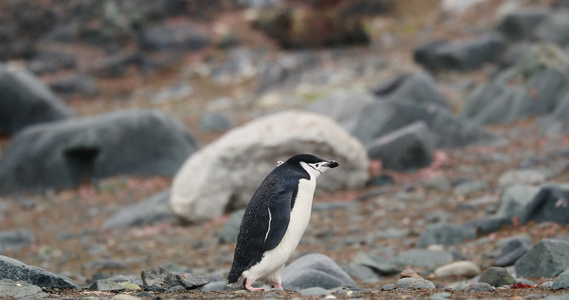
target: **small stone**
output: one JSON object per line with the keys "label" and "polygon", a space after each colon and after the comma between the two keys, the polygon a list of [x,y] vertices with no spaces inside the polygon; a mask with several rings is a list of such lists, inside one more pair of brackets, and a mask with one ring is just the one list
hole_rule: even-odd
{"label": "small stone", "polygon": [[435,275],[438,277],[458,276],[465,277],[473,277],[479,275],[481,271],[479,267],[475,263],[468,261],[459,261],[437,268],[435,271]]}
{"label": "small stone", "polygon": [[429,281],[424,279],[412,278],[403,278],[398,280],[395,286],[396,289],[435,289],[436,287],[433,283]]}
{"label": "small stone", "polygon": [[553,282],[552,287],[553,290],[568,289],[569,289],[569,269],[567,269],[564,271],[559,275],[557,277]]}
{"label": "small stone", "polygon": [[331,295],[331,293],[330,291],[320,287],[313,287],[309,288],[303,289],[300,291],[300,295],[303,297],[316,296]]}
{"label": "small stone", "polygon": [[454,188],[454,194],[458,196],[462,195],[467,196],[469,196],[481,191],[485,191],[489,189],[489,185],[487,181],[483,180],[478,180],[476,181],[468,181],[460,184]]}
{"label": "small stone", "polygon": [[179,285],[184,287],[186,289],[192,289],[197,288],[206,284],[210,281],[206,278],[198,274],[188,273],[182,273],[172,272],[162,268],[158,268],[156,269],[144,270],[141,275],[143,282],[144,289],[150,291],[156,291],[163,292],[171,288]]}
{"label": "small stone", "polygon": [[125,287],[124,287],[120,284],[110,280],[104,279],[103,279],[95,281],[90,287],[89,285],[89,290],[94,291],[120,291],[125,290]]}
{"label": "small stone", "polygon": [[450,298],[452,294],[448,292],[441,292],[443,293],[438,293],[430,295],[428,298],[428,299],[433,300],[442,300]]}
{"label": "small stone", "polygon": [[482,273],[478,282],[487,283],[495,287],[506,285],[511,285],[517,281],[509,274],[505,268],[497,267],[490,267]]}
{"label": "small stone", "polygon": [[111,298],[111,300],[140,300],[141,298],[137,296],[135,296],[124,294],[118,294]]}
{"label": "small stone", "polygon": [[414,271],[410,269],[406,269],[402,271],[400,275],[400,279],[405,278],[409,278],[424,279],[420,276]]}
{"label": "small stone", "polygon": [[552,288],[554,283],[553,281],[546,281],[544,282],[540,285],[544,288]]}
{"label": "small stone", "polygon": [[496,266],[503,267],[512,265],[522,256],[532,248],[524,242],[526,241],[519,239],[512,239],[502,250],[502,252],[496,256],[494,264]]}
{"label": "small stone", "polygon": [[386,291],[393,290],[395,288],[395,284],[387,284],[383,286],[382,285],[382,290]]}
{"label": "small stone", "polygon": [[45,293],[43,293],[41,288],[35,285],[30,284],[24,281],[12,281],[14,280],[3,278],[5,279],[0,279],[0,297],[13,297],[17,299],[24,298],[41,298],[49,296]]}
{"label": "small stone", "polygon": [[465,289],[465,291],[484,292],[495,292],[496,290],[496,288],[489,284],[484,282],[478,282],[472,284]]}
{"label": "small stone", "polygon": [[425,247],[431,245],[452,245],[461,243],[465,240],[475,238],[475,231],[471,228],[466,227],[457,225],[442,223],[438,223],[430,226],[425,230],[419,239],[417,247]]}

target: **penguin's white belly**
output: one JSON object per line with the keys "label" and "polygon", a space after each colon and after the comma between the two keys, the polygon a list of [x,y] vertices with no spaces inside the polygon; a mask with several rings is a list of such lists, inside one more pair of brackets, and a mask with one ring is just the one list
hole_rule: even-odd
{"label": "penguin's white belly", "polygon": [[[310,180],[302,179],[299,182],[298,191],[294,207],[291,212],[289,225],[280,243],[273,249],[265,252],[261,261],[243,273],[244,277],[256,280],[265,278],[278,271],[284,266],[286,262],[292,255],[299,243],[302,236],[306,229],[310,219],[314,192],[316,184],[315,178]],[[279,279],[280,281],[280,274],[278,274]]]}

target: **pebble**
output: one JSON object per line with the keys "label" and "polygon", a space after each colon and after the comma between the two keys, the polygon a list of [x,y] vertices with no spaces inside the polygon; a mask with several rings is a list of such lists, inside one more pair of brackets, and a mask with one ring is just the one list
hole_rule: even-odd
{"label": "pebble", "polygon": [[465,289],[465,291],[484,292],[495,292],[496,290],[496,288],[489,284],[484,282],[477,282],[479,283],[474,283],[469,286]]}
{"label": "pebble", "polygon": [[517,281],[509,274],[505,268],[497,267],[490,267],[482,273],[478,282],[487,283],[495,287],[506,285],[511,285]]}
{"label": "pebble", "polygon": [[332,294],[330,291],[320,287],[313,287],[309,288],[303,289],[299,292],[302,297],[316,296],[330,295]]}
{"label": "pebble", "polygon": [[435,285],[431,282],[427,280],[423,279],[407,277],[408,278],[403,278],[398,280],[395,286],[396,289],[436,289]]}
{"label": "pebble", "polygon": [[459,261],[437,268],[435,271],[435,275],[438,277],[458,276],[465,277],[473,277],[479,275],[481,271],[479,267],[475,263],[468,261]]}
{"label": "pebble", "polygon": [[569,269],[567,269],[564,271],[559,275],[556,278],[553,282],[552,287],[553,290],[568,289],[569,289]]}

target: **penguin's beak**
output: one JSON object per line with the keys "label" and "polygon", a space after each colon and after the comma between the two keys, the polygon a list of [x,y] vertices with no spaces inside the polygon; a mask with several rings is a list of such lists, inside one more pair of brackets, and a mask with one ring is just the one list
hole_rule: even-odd
{"label": "penguin's beak", "polygon": [[325,164],[324,165],[324,166],[330,168],[334,168],[338,166],[339,166],[338,162],[337,162],[333,160],[330,161],[329,161]]}

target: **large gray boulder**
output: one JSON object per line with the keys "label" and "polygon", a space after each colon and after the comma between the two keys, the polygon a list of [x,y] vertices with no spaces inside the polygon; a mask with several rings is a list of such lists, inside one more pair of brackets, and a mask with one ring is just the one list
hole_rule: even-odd
{"label": "large gray boulder", "polygon": [[127,227],[142,226],[155,225],[153,224],[173,222],[177,219],[176,218],[173,213],[169,204],[170,189],[158,193],[138,203],[121,208],[102,224],[103,229],[115,229]]}
{"label": "large gray boulder", "polygon": [[302,256],[296,259],[284,269],[282,276],[282,286],[286,289],[299,290],[314,287],[320,287],[326,289],[331,289],[339,287],[349,287],[356,288],[358,287],[351,277],[330,258],[322,254],[314,253],[310,253]]}
{"label": "large gray boulder", "polygon": [[12,134],[29,125],[60,120],[71,117],[73,114],[58,97],[53,94],[39,79],[29,72],[24,70],[20,71],[11,72],[6,69],[4,65],[0,64],[0,134]]}
{"label": "large gray boulder", "polygon": [[5,150],[0,161],[0,194],[8,194],[25,191],[41,191],[54,188],[70,188],[83,183],[117,175],[128,175],[149,176],[153,175],[170,176],[175,174],[185,159],[199,148],[183,124],[167,113],[156,110],[133,110],[115,112],[91,118],[75,119],[47,124],[36,125],[26,129],[17,135]]}
{"label": "large gray boulder", "polygon": [[193,155],[187,160],[174,179],[170,201],[175,214],[190,222],[200,222],[246,206],[251,197],[265,176],[276,167],[278,162],[300,153],[310,153],[325,159],[334,159],[340,163],[339,169],[324,174],[319,180],[317,191],[331,192],[337,190],[353,189],[363,186],[368,178],[368,160],[366,152],[361,144],[329,118],[305,112],[289,111],[263,117],[230,131],[217,140]]}
{"label": "large gray boulder", "polygon": [[525,207],[521,217],[522,224],[525,224],[530,221],[543,222],[556,222],[562,224],[569,224],[569,186],[563,186],[547,185],[541,187],[537,193],[529,203]]}
{"label": "large gray boulder", "polygon": [[23,281],[36,286],[48,288],[66,288],[81,289],[78,285],[70,279],[64,276],[58,275],[41,268],[33,266],[29,266],[15,259],[0,255],[0,279],[9,279],[15,281]]}
{"label": "large gray boulder", "polygon": [[425,72],[421,71],[415,71],[415,72],[403,74],[391,80],[376,86],[371,92],[382,99],[397,101],[407,101],[416,104],[426,105],[429,104],[436,104],[441,106],[441,107],[450,109],[450,104],[447,99],[439,90],[436,82],[432,76]]}
{"label": "large gray boulder", "polygon": [[516,261],[515,266],[516,275],[523,277],[539,277],[552,278],[558,275],[565,270],[569,268],[569,242],[563,240],[547,239],[543,239],[538,243],[529,251],[524,254],[521,258]]}
{"label": "large gray boulder", "polygon": [[414,52],[414,58],[416,62],[431,70],[438,71],[443,70],[466,71],[475,70],[485,65],[483,64],[495,62],[498,58],[505,44],[502,34],[490,33],[479,37],[462,41],[449,42],[443,41],[432,42],[419,46]]}
{"label": "large gray boulder", "polygon": [[472,144],[486,142],[491,140],[495,137],[490,133],[486,131],[479,125],[457,119],[447,109],[442,109],[437,105],[418,105],[389,101],[377,101],[368,105],[359,116],[358,122],[352,134],[366,146],[375,139],[418,121],[423,121],[434,135],[437,141],[434,147],[451,148],[466,146]]}

